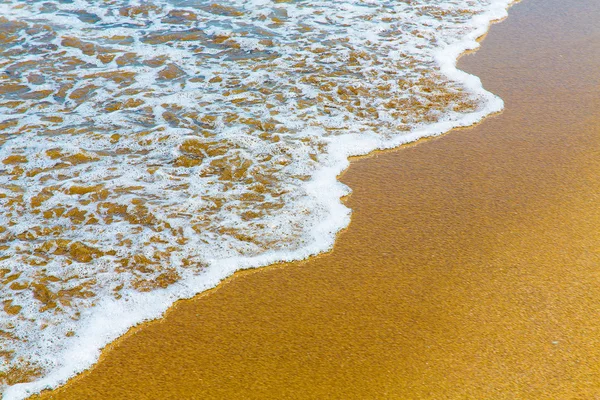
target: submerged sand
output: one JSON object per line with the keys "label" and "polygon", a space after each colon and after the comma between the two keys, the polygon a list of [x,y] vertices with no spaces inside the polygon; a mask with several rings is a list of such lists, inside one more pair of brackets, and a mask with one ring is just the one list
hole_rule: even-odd
{"label": "submerged sand", "polygon": [[473,128],[454,131],[443,137],[355,161],[341,179],[354,190],[346,204],[354,210],[350,227],[340,234],[334,251],[310,260],[239,273],[214,290],[174,306],[163,319],[136,328],[107,348],[97,366],[43,397],[67,399],[176,398],[305,399],[456,398],[600,398],[600,151],[600,3],[595,1],[526,0],[512,8],[508,20],[493,27],[481,50],[460,60],[460,67],[481,77],[485,87],[505,99],[506,111]]}

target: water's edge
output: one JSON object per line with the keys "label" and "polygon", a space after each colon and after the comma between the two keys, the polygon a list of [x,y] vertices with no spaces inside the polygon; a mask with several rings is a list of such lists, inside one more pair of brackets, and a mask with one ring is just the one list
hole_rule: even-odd
{"label": "water's edge", "polygon": [[338,232],[349,226],[351,210],[342,204],[340,198],[350,193],[350,189],[336,179],[350,164],[348,157],[366,155],[374,151],[396,148],[423,138],[442,135],[455,128],[470,126],[479,122],[489,115],[502,111],[504,105],[502,100],[482,87],[480,79],[456,68],[457,59],[465,52],[477,49],[480,45],[478,39],[487,33],[492,23],[506,18],[508,8],[515,2],[508,0],[497,0],[487,12],[475,18],[473,22],[478,27],[460,43],[441,49],[436,55],[436,59],[443,73],[452,80],[462,82],[469,91],[480,96],[487,106],[482,110],[466,115],[461,120],[440,122],[414,131],[407,135],[385,143],[361,139],[357,137],[332,138],[328,147],[336,149],[334,166],[322,169],[313,180],[306,183],[307,192],[322,199],[321,204],[328,205],[329,219],[321,222],[315,229],[312,242],[294,253],[272,252],[255,257],[229,259],[216,262],[200,274],[184,282],[178,282],[166,289],[132,295],[128,302],[118,302],[113,299],[106,299],[97,305],[96,313],[85,322],[85,326],[74,339],[68,351],[59,356],[68,361],[64,366],[33,382],[14,385],[8,388],[2,397],[6,399],[22,399],[46,389],[54,388],[64,384],[72,377],[90,368],[97,362],[103,348],[108,344],[124,334],[132,327],[147,321],[160,318],[176,301],[189,298],[217,286],[223,280],[239,270],[262,267],[276,263],[301,260],[332,249]]}

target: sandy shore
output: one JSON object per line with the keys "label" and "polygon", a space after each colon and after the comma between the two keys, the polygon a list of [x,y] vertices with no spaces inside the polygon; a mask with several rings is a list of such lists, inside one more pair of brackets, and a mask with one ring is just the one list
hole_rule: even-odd
{"label": "sandy shore", "polygon": [[356,160],[342,178],[354,191],[346,202],[354,211],[350,227],[340,235],[334,251],[311,260],[239,273],[216,289],[173,307],[163,319],[136,328],[106,349],[95,367],[43,398],[80,399],[162,398],[277,399],[405,399],[600,398],[600,68],[600,1],[525,0],[511,9],[509,19],[493,27],[479,52],[461,58],[460,67],[481,77],[485,87],[505,99],[506,111],[473,128],[454,131],[438,139]]}

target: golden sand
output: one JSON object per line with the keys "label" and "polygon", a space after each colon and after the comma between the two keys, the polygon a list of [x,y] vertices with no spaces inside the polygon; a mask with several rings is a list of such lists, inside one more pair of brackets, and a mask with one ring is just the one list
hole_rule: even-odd
{"label": "golden sand", "polygon": [[341,179],[355,190],[346,203],[354,210],[351,226],[339,236],[334,251],[307,261],[239,273],[214,290],[174,306],[163,319],[140,326],[109,346],[96,366],[43,398],[78,399],[165,398],[232,399],[495,399],[600,399],[600,23],[600,1],[526,0],[512,8],[508,20],[493,27],[479,53],[462,58],[461,67],[482,77],[484,86],[506,100],[506,111],[473,128],[454,131],[442,138],[357,160]]}

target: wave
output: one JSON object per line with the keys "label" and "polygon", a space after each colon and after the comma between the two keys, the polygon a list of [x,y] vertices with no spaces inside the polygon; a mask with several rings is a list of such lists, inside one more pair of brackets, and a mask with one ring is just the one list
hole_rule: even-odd
{"label": "wave", "polygon": [[350,211],[339,200],[351,191],[335,179],[349,164],[348,157],[394,147],[475,123],[504,107],[501,99],[484,90],[478,78],[456,69],[456,60],[465,51],[475,49],[491,22],[505,17],[510,0],[302,1],[243,0],[190,2],[181,0],[141,2],[114,0],[109,5],[85,0],[69,2],[6,2],[0,5],[0,204],[0,299],[4,306],[0,326],[3,362],[0,377],[6,399],[18,399],[61,384],[97,361],[101,348],[140,322],[158,317],[174,302],[211,288],[237,270],[302,259],[332,248],[337,232],[350,224]]}

